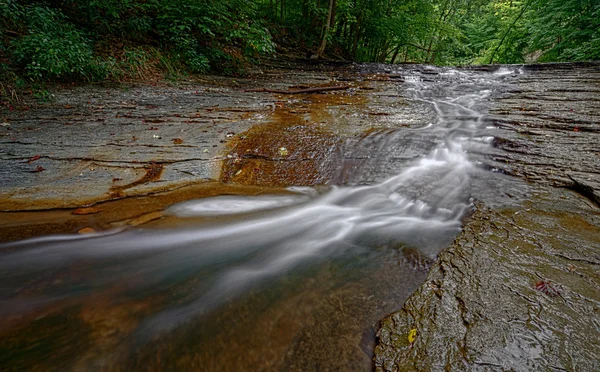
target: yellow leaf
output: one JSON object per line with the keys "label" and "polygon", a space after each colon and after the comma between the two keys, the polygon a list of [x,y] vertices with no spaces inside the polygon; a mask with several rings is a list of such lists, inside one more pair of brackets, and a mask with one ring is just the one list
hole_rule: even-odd
{"label": "yellow leaf", "polygon": [[408,342],[412,344],[416,338],[417,334],[417,330],[414,328],[410,330],[408,334]]}
{"label": "yellow leaf", "polygon": [[283,147],[280,147],[278,150],[279,155],[282,156],[287,156],[289,152],[288,152],[287,148]]}

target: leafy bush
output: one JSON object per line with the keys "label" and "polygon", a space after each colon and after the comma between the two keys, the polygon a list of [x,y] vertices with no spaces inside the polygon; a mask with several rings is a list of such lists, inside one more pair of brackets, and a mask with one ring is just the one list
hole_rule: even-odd
{"label": "leafy bush", "polygon": [[206,56],[199,51],[200,48],[197,40],[186,32],[185,33],[185,28],[180,30],[176,29],[174,34],[169,39],[171,42],[171,49],[175,56],[188,66],[191,72],[196,73],[206,73],[210,68],[210,62]]}
{"label": "leafy bush", "polygon": [[93,54],[92,43],[84,36],[82,32],[75,29],[72,24],[68,23],[63,15],[52,9],[41,7],[31,7],[26,10],[26,18],[28,22],[28,34],[13,42],[13,50],[12,54],[16,62],[24,68],[28,76],[36,80],[51,79],[80,79],[89,80],[100,79],[105,76],[105,68]]}
{"label": "leafy bush", "polygon": [[0,25],[4,28],[17,26],[24,18],[25,12],[23,8],[20,4],[13,0],[5,0],[0,3]]}
{"label": "leafy bush", "polygon": [[249,60],[257,56],[274,52],[274,45],[269,32],[263,23],[257,19],[256,3],[243,0],[89,0],[84,1],[60,0],[49,2],[41,0],[0,0],[0,31],[11,29],[11,37],[0,38],[0,62],[7,61],[13,68],[18,67],[23,75],[37,81],[56,79],[87,80],[133,78],[144,78],[150,74],[157,75],[157,69],[173,76],[184,70],[194,73],[205,73],[212,70],[228,73],[235,73],[244,67]]}

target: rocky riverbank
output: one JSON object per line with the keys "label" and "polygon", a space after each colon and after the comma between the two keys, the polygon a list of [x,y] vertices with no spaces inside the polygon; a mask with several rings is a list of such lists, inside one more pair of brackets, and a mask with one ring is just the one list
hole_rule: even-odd
{"label": "rocky riverbank", "polygon": [[[86,86],[55,90],[52,101],[44,103],[28,101],[0,113],[3,122],[0,128],[0,211],[0,240],[11,240],[50,233],[67,233],[90,227],[101,231],[128,220],[162,210],[168,203],[158,203],[153,207],[141,199],[142,208],[121,208],[121,215],[109,212],[116,208],[98,203],[177,190],[169,199],[171,203],[189,198],[216,195],[218,189],[238,185],[252,185],[270,188],[294,185],[310,185],[340,183],[347,177],[348,169],[337,169],[343,143],[350,138],[358,138],[373,128],[419,127],[425,125],[432,116],[431,107],[417,102],[408,104],[404,95],[395,89],[395,83],[375,73],[361,73],[350,66],[301,66],[273,60],[267,68],[243,79],[213,77],[159,86]],[[331,85],[348,87],[339,91],[292,95],[251,91],[260,88],[280,89],[317,88]],[[94,216],[47,213],[48,210],[93,206],[99,211]],[[247,189],[249,194],[261,193],[256,189]],[[27,214],[22,211],[47,211]]]}
{"label": "rocky riverbank", "polygon": [[[417,66],[355,65],[301,65],[284,61],[272,61],[246,78],[209,77],[159,86],[87,86],[57,89],[51,102],[28,101],[0,113],[0,242],[56,233],[85,233],[125,227],[167,228],[207,222],[208,218],[182,219],[164,212],[173,203],[217,195],[253,195],[291,193],[287,186],[313,186],[316,193],[336,185],[378,185],[425,159],[419,177],[395,186],[399,193],[388,200],[401,204],[400,196],[443,211],[447,194],[456,191],[450,207],[471,201],[474,206],[455,242],[435,257],[452,240],[431,242],[428,236],[411,237],[418,248],[368,241],[364,244],[378,260],[375,271],[367,263],[353,269],[354,256],[338,263],[321,263],[310,281],[299,275],[276,285],[274,293],[259,292],[210,316],[224,336],[215,337],[212,322],[196,324],[207,331],[201,339],[190,329],[179,329],[141,352],[127,343],[139,325],[162,309],[198,300],[197,285],[210,276],[192,276],[205,269],[193,266],[163,285],[159,297],[143,286],[145,278],[122,268],[149,296],[141,298],[117,285],[80,297],[65,290],[65,299],[36,303],[52,285],[60,289],[64,278],[95,283],[94,265],[84,260],[10,292],[21,307],[32,297],[32,310],[24,315],[11,308],[0,327],[0,346],[11,366],[44,368],[46,348],[34,349],[35,358],[27,357],[22,345],[45,345],[57,323],[90,327],[72,327],[67,346],[48,350],[66,366],[83,369],[101,361],[121,365],[190,368],[201,364],[220,371],[225,364],[237,370],[253,367],[271,370],[368,370],[374,347],[375,368],[380,371],[431,370],[600,370],[600,291],[600,211],[598,207],[600,191],[600,63],[485,67],[458,69]],[[368,194],[358,191],[356,211],[369,211]],[[37,324],[52,324],[47,332],[34,332]],[[444,165],[430,174],[424,171],[437,162]],[[446,158],[435,159],[435,149],[446,151]],[[120,355],[112,353],[116,345],[124,345]],[[375,320],[398,309],[378,324]],[[384,293],[380,298],[371,298],[370,293]],[[112,311],[115,321],[103,315]],[[336,90],[313,91],[327,86]]]}
{"label": "rocky riverbank", "polygon": [[600,369],[600,290],[600,212],[598,206],[600,163],[600,66],[596,64],[525,66],[522,76],[517,76],[511,88],[495,99],[491,112],[496,119],[495,147],[489,165],[524,180],[525,197],[507,194],[519,200],[514,207],[493,208],[480,204],[475,213],[466,219],[464,229],[449,249],[441,253],[432,268],[425,283],[409,298],[400,311],[384,319],[378,334],[375,362],[378,371],[437,370],[503,370],[526,371],[537,370],[592,371]]}

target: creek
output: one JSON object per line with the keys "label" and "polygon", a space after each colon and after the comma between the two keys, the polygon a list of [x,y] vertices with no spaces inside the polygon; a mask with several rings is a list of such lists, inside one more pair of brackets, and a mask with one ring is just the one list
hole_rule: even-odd
{"label": "creek", "polygon": [[461,220],[473,207],[474,197],[491,205],[502,202],[495,189],[509,180],[486,160],[494,139],[494,118],[486,114],[493,91],[521,72],[518,65],[490,72],[429,67],[422,69],[395,67],[394,74],[401,75],[410,98],[433,108],[435,115],[425,127],[374,130],[345,141],[337,158],[338,185],[289,187],[284,194],[252,196],[225,195],[183,202],[168,207],[164,213],[184,220],[202,217],[202,223],[188,223],[166,229],[116,229],[90,235],[55,235],[0,245],[0,332],[22,323],[3,337],[1,364],[10,369],[129,370],[133,369],[264,370],[370,370],[378,320],[401,307],[406,298],[418,288],[439,252],[450,245],[461,229]]}

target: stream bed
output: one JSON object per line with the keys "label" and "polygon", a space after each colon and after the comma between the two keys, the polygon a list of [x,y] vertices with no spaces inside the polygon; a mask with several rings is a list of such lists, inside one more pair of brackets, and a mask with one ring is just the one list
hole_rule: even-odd
{"label": "stream bed", "polygon": [[[214,130],[214,142],[227,139],[214,158],[202,159],[209,144],[168,155],[185,157],[173,162],[148,155],[148,165],[123,188],[112,186],[98,210],[136,209],[161,197],[143,195],[160,181],[176,182],[175,170],[194,176],[177,191],[186,196],[167,198],[143,211],[142,216],[155,214],[138,224],[130,223],[136,215],[104,220],[84,213],[84,225],[93,223],[92,233],[42,236],[23,232],[25,238],[0,244],[0,365],[9,370],[159,370],[248,371],[271,370],[294,371],[322,370],[369,371],[375,367],[384,370],[434,370],[443,367],[443,361],[428,362],[428,332],[445,324],[423,325],[437,318],[423,309],[424,319],[416,316],[444,285],[443,276],[432,285],[431,277],[445,261],[438,254],[466,237],[489,231],[486,225],[472,230],[486,216],[507,216],[524,209],[537,217],[536,202],[547,210],[558,204],[546,200],[575,198],[590,230],[580,238],[591,257],[585,263],[594,266],[600,244],[593,185],[582,196],[581,180],[559,185],[554,175],[548,182],[528,183],[521,175],[528,166],[501,158],[517,140],[506,136],[510,122],[496,103],[517,91],[518,81],[532,73],[521,65],[472,69],[366,65],[335,69],[326,76],[338,82],[351,81],[353,88],[348,92],[277,97],[270,112],[258,111],[241,119],[243,129]],[[2,215],[7,220],[12,216],[38,216],[40,227],[59,217],[51,211],[23,212],[26,198],[13,193]],[[537,364],[503,364],[465,354],[445,359],[456,369],[469,365],[528,368]],[[530,344],[508,348],[515,358],[541,358]],[[212,185],[209,192],[185,192],[198,176]],[[118,162],[98,156],[95,164],[108,170]],[[598,312],[597,292],[585,294],[592,305],[583,308]],[[4,222],[4,232],[22,230],[26,224]],[[420,333],[414,346],[405,337],[413,327]],[[599,277],[589,270],[582,274],[591,286]],[[379,320],[402,308],[405,313],[386,318],[382,329]],[[201,151],[198,159],[185,158],[192,151]],[[577,357],[594,366],[589,354]],[[589,132],[597,134],[598,124],[591,122]],[[572,185],[576,192],[551,187]],[[63,229],[82,228],[66,221]],[[43,202],[55,207],[56,200],[45,198]],[[594,331],[583,339],[598,340]],[[135,162],[126,172],[140,170]],[[566,224],[575,231],[582,224]],[[526,220],[517,225],[532,228]],[[554,252],[567,244],[558,242]],[[61,207],[78,206],[72,201]],[[262,107],[260,101],[248,107]]]}

